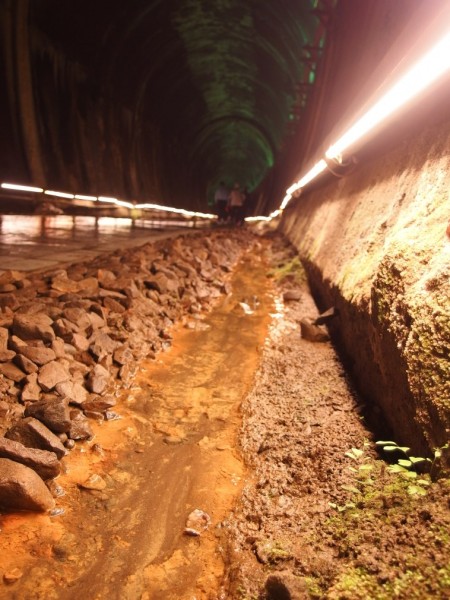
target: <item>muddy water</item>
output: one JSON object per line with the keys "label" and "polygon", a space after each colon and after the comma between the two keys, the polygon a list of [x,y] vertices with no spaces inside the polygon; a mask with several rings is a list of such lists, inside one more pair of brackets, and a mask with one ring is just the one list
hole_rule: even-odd
{"label": "muddy water", "polygon": [[[224,571],[221,547],[221,521],[226,517],[243,482],[244,468],[236,448],[240,402],[251,385],[263,343],[273,302],[268,289],[264,266],[254,254],[245,260],[233,277],[233,293],[203,320],[193,321],[194,329],[182,328],[175,332],[171,349],[154,361],[142,365],[130,389],[122,392],[118,404],[119,420],[96,426],[94,440],[78,446],[65,460],[65,472],[57,481],[66,493],[57,500],[57,508],[65,509],[62,515],[11,515],[0,518],[0,573],[20,577],[14,584],[0,583],[0,597],[15,599],[84,599],[198,600],[216,597]],[[183,534],[187,516],[197,507],[211,516],[210,526],[199,538]],[[239,304],[246,299],[248,306]]]}

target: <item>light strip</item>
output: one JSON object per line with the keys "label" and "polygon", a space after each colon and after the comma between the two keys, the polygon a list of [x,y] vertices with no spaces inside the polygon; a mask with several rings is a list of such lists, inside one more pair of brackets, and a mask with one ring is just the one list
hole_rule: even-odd
{"label": "light strip", "polygon": [[428,87],[448,70],[450,69],[450,33],[448,33],[392,88],[340,138],[326,151],[326,157],[331,159],[340,157],[343,151],[347,149],[395,111],[415,97],[423,90]]}
{"label": "light strip", "polygon": [[197,217],[202,218],[213,219],[217,216],[213,214],[203,213],[170,207],[160,205],[156,204],[146,203],[138,204],[134,207],[138,209],[143,209],[156,210],[174,213],[189,217]]}
{"label": "light strip", "polygon": [[42,193],[44,191],[43,188],[38,187],[28,186],[18,184],[6,183],[2,183],[1,186],[2,188],[7,189],[23,191],[30,192]]}
{"label": "light strip", "polygon": [[99,198],[98,196],[98,201],[102,202],[109,203],[127,208],[133,208],[134,206],[132,203],[120,200],[116,198],[100,196]]}
{"label": "light strip", "polygon": [[77,194],[74,196],[75,198],[76,199],[90,201],[97,201],[97,197],[96,196],[82,195]]}
{"label": "light strip", "polygon": [[[284,210],[291,200],[295,192],[300,191],[327,168],[326,160],[340,159],[343,152],[353,145],[385,119],[422,92],[450,69],[450,31],[428,52],[377,102],[326,151],[325,158],[320,160],[300,179],[287,189],[279,209],[269,214],[269,220],[276,217]],[[256,220],[258,218],[248,217],[246,221]]]}
{"label": "light strip", "polygon": [[286,191],[286,195],[283,200],[280,206],[280,211],[283,211],[292,198],[293,194],[304,187],[314,179],[321,173],[326,169],[327,165],[325,159],[321,159],[297,182],[292,185]]}
{"label": "light strip", "polygon": [[44,193],[46,195],[58,197],[63,198],[73,199],[74,197],[74,195],[68,193],[50,190],[45,190]]}

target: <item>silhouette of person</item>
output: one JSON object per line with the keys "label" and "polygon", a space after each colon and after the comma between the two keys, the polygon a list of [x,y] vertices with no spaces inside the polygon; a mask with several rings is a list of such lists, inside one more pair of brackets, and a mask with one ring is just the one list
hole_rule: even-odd
{"label": "silhouette of person", "polygon": [[229,193],[223,181],[221,181],[215,193],[214,199],[216,206],[216,211],[218,218],[218,222],[219,224],[227,222],[227,208]]}

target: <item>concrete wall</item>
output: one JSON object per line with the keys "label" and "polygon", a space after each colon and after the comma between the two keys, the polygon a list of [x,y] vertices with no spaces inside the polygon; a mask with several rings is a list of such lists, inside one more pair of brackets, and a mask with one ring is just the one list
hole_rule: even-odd
{"label": "concrete wall", "polygon": [[312,289],[322,309],[336,305],[341,313],[330,329],[347,360],[358,387],[368,401],[372,416],[378,416],[378,425],[390,429],[395,440],[411,446],[419,453],[444,444],[450,437],[450,238],[446,232],[450,216],[450,123],[428,129],[412,139],[406,139],[399,147],[358,167],[354,172],[339,180],[335,179],[320,188],[298,199],[295,206],[286,211],[281,227],[297,248],[309,274]]}

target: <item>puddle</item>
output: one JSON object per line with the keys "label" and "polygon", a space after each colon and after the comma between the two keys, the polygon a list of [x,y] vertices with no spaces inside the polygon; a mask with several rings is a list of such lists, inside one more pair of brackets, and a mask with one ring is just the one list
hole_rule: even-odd
{"label": "puddle", "polygon": [[[224,573],[221,545],[221,521],[227,516],[243,483],[244,467],[236,448],[240,417],[240,403],[253,382],[273,306],[263,263],[255,254],[243,261],[233,277],[233,293],[201,321],[188,324],[195,329],[179,328],[174,334],[172,347],[155,361],[142,363],[131,388],[120,393],[117,410],[123,418],[102,425],[94,424],[96,437],[89,443],[79,444],[65,460],[65,472],[56,480],[66,493],[57,500],[57,508],[65,510],[60,516],[11,514],[0,518],[0,575],[19,573],[19,579],[13,584],[0,583],[2,598],[20,599],[149,600],[197,600],[215,597]],[[187,516],[198,507],[212,518],[208,528],[198,538],[184,535]]]}

